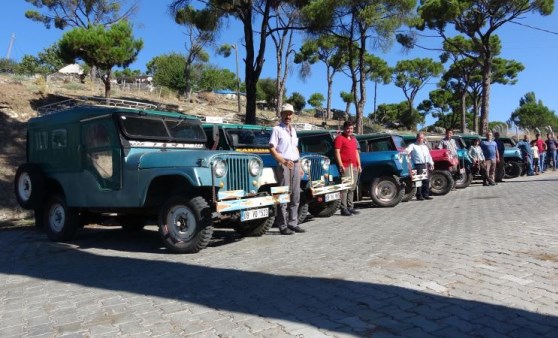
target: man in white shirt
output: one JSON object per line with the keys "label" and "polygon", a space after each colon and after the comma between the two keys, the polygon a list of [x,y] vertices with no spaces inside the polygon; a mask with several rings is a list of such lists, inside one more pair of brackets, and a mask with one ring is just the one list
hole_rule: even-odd
{"label": "man in white shirt", "polygon": [[282,235],[291,235],[296,232],[301,233],[306,232],[298,224],[298,211],[301,189],[300,190],[301,173],[301,169],[299,160],[298,139],[295,128],[291,125],[294,109],[291,104],[283,104],[281,111],[281,123],[273,128],[269,143],[270,147],[270,151],[278,163],[276,170],[277,179],[280,186],[288,185],[290,193],[290,202],[288,204],[282,204],[278,211],[277,220],[277,224]]}
{"label": "man in white shirt", "polygon": [[[421,173],[425,170],[429,171],[433,169],[434,165],[433,159],[430,154],[430,150],[426,144],[424,143],[425,137],[423,133],[418,133],[416,139],[416,143],[409,145],[406,149],[407,153],[409,153],[415,169],[417,170],[417,173]],[[429,194],[429,188],[430,190],[429,182],[429,178],[422,180],[422,186],[417,189],[416,196],[417,200],[421,201],[424,200],[431,200],[432,198]]]}

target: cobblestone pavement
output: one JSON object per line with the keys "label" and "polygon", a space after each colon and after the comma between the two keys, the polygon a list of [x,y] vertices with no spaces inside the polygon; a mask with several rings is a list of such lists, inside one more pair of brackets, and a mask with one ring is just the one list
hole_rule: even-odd
{"label": "cobblestone pavement", "polygon": [[349,217],[335,216],[304,223],[308,233],[280,237],[275,228],[261,238],[241,238],[229,231],[217,231],[210,247],[195,255],[169,254],[161,247],[156,228],[150,227],[138,234],[127,234],[118,228],[85,228],[71,244],[50,243],[44,234],[33,227],[0,230],[0,337],[68,336],[73,337],[153,336],[240,337],[386,337],[397,336],[420,337],[523,337],[558,337],[558,258],[557,209],[558,173],[551,172],[535,177],[521,177],[493,187],[484,187],[478,184],[429,201],[411,201],[392,208],[372,208],[362,204],[361,215]]}

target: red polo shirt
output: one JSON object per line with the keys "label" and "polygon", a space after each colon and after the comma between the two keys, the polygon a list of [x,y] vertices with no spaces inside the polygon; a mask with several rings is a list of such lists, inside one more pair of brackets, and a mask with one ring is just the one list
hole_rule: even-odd
{"label": "red polo shirt", "polygon": [[357,158],[357,153],[358,145],[356,139],[353,135],[350,139],[341,134],[335,138],[334,143],[334,148],[340,150],[340,154],[342,162],[344,167],[348,167],[352,164],[354,168],[358,165]]}

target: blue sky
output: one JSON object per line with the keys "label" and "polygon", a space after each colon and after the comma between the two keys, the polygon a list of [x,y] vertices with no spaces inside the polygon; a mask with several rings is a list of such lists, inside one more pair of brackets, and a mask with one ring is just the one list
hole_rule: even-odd
{"label": "blue sky", "polygon": [[[535,92],[537,98],[554,111],[558,110],[558,97],[556,86],[558,75],[558,35],[545,32],[509,23],[498,31],[503,47],[501,57],[516,60],[524,64],[525,69],[519,76],[517,84],[512,86],[492,85],[490,121],[504,121],[508,119],[512,111],[518,107],[520,98],[530,91]],[[144,48],[131,68],[145,70],[145,64],[154,57],[161,54],[173,52],[184,53],[186,39],[184,28],[175,24],[168,12],[168,1],[154,0],[138,0],[140,8],[133,20],[135,36],[144,39]],[[5,5],[0,16],[0,56],[6,57],[11,37],[15,33],[15,41],[10,55],[12,59],[19,60],[26,54],[34,55],[56,42],[63,35],[62,31],[55,29],[48,30],[38,23],[32,22],[24,17],[24,11],[35,8],[23,0],[8,0],[11,5]],[[293,65],[287,83],[287,95],[289,96],[295,91],[300,92],[308,99],[312,93],[319,92],[326,96],[325,71],[323,65],[317,64],[312,69],[312,76],[304,81],[299,78],[297,65]],[[399,60],[421,57],[438,58],[438,53],[419,50],[403,51],[399,45],[395,44],[386,54],[378,50],[370,51],[383,58],[392,66]],[[533,14],[527,14],[520,22],[527,25],[558,33],[558,8],[551,16],[543,17]],[[402,90],[392,84],[378,86],[377,103],[397,103],[405,100]],[[242,43],[242,32],[238,22],[233,20],[226,25],[220,35],[218,43]],[[333,97],[333,108],[345,109],[339,96],[340,91],[350,91],[350,82],[344,75],[338,74],[334,80]],[[273,52],[273,44],[270,39],[262,77],[276,78],[275,69],[276,61]],[[215,54],[214,50],[210,50],[210,63],[235,71],[234,56],[226,59]],[[435,89],[437,80],[434,79],[420,91],[414,105],[428,97],[428,91]],[[373,110],[373,84],[369,82],[365,117]],[[440,44],[438,39],[426,38],[420,43],[437,48]],[[241,60],[240,65],[240,75],[243,80],[244,68]],[[244,49],[239,47],[239,59],[243,59]],[[428,118],[426,123],[431,123],[432,119]]]}

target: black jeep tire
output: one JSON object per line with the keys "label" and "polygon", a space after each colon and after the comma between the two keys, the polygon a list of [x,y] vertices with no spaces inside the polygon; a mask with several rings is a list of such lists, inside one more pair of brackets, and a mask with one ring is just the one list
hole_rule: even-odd
{"label": "black jeep tire", "polygon": [[331,217],[339,208],[341,204],[341,200],[334,200],[334,201],[318,203],[311,203],[309,206],[309,213],[316,217]]}
{"label": "black jeep tire", "polygon": [[305,192],[301,192],[300,200],[299,201],[298,212],[297,217],[298,215],[298,224],[302,224],[307,218],[309,214],[309,204],[306,198]]}
{"label": "black jeep tire", "polygon": [[195,197],[190,199],[179,196],[173,196],[160,208],[158,220],[159,233],[164,244],[170,251],[177,253],[194,253],[198,252],[206,247],[211,239],[213,233],[213,229],[211,215],[211,210],[206,200],[201,197]]}
{"label": "black jeep tire", "polygon": [[417,188],[418,187],[412,187],[406,186],[405,190],[404,195],[402,198],[401,202],[407,202],[411,200],[412,200],[412,198],[416,196]]}
{"label": "black jeep tire", "polygon": [[473,177],[472,173],[470,171],[466,170],[467,171],[463,174],[459,174],[459,179],[455,179],[455,188],[457,189],[461,189],[466,188],[472,183]]}
{"label": "black jeep tire", "polygon": [[122,227],[123,230],[127,232],[133,233],[134,232],[140,232],[145,226],[145,219],[143,216],[137,215],[129,215],[125,216],[118,217],[118,221]]}
{"label": "black jeep tire", "polygon": [[384,176],[382,177],[378,177],[373,179],[371,183],[370,190],[370,196],[374,204],[381,207],[393,207],[400,203],[403,197],[405,191],[400,185],[394,177],[390,176]]}
{"label": "black jeep tire", "polygon": [[42,214],[43,225],[45,228],[48,238],[53,241],[62,242],[73,239],[79,227],[81,226],[79,222],[79,214],[77,209],[68,207],[64,196],[58,194],[54,194],[48,198],[43,208],[38,209]]}
{"label": "black jeep tire", "polygon": [[271,216],[265,219],[259,219],[251,221],[243,222],[239,223],[234,226],[234,230],[239,234],[245,237],[259,237],[264,235],[273,225],[275,221],[275,216]]}
{"label": "black jeep tire", "polygon": [[14,184],[14,189],[17,201],[23,209],[33,209],[41,207],[44,201],[46,188],[44,175],[40,167],[34,164],[27,163],[18,167],[15,177]]}
{"label": "black jeep tire", "polygon": [[519,177],[523,172],[522,166],[517,162],[506,162],[505,165],[504,172],[505,170],[504,178],[509,179]]}
{"label": "black jeep tire", "polygon": [[450,172],[445,170],[433,170],[430,180],[430,193],[435,196],[445,195],[450,192],[453,187],[455,183],[453,178]]}

